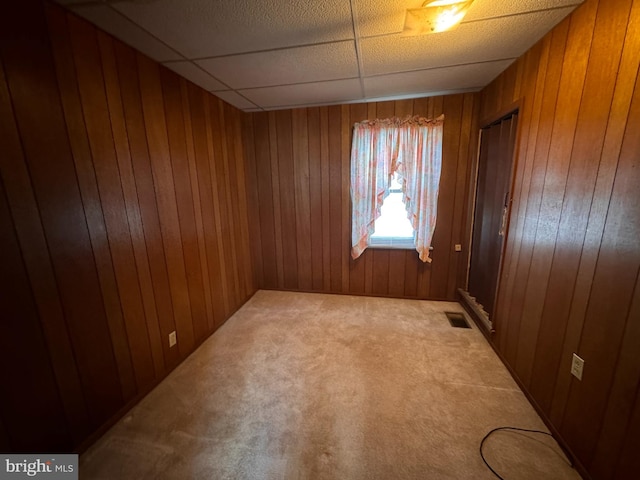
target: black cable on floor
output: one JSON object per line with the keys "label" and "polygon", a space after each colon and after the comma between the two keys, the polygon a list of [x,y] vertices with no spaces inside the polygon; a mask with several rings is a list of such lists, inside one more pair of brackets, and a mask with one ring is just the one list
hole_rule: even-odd
{"label": "black cable on floor", "polygon": [[[539,430],[527,429],[516,427],[503,426],[505,427],[498,427],[493,429],[486,434],[480,443],[479,452],[482,459],[485,464],[494,475],[501,480],[506,480],[497,473],[487,461],[484,456],[483,451],[483,446],[485,442],[494,432],[502,430],[511,431],[519,431],[533,433],[543,434],[548,436],[553,437],[550,433],[543,431]],[[571,467],[574,466],[570,463]]]}

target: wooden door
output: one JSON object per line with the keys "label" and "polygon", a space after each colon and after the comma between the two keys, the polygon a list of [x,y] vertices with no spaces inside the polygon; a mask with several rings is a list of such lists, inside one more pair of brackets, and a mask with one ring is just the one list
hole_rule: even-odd
{"label": "wooden door", "polygon": [[514,147],[517,128],[517,113],[513,113],[482,129],[481,133],[472,240],[468,288],[468,295],[474,299],[477,306],[487,314],[490,323],[493,316],[499,277],[501,268],[503,248],[508,226],[508,217],[511,200],[511,191]]}

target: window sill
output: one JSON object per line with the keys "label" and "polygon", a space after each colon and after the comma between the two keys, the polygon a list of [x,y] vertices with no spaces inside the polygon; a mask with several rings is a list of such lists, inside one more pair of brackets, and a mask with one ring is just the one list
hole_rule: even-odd
{"label": "window sill", "polygon": [[[416,246],[412,238],[392,237],[373,237],[369,239],[368,248],[379,249],[386,249],[409,250],[415,250]],[[433,251],[433,247],[429,247],[429,251]]]}

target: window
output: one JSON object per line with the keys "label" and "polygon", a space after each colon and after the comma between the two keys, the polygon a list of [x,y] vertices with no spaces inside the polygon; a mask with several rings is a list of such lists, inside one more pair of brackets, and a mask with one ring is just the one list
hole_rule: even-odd
{"label": "window", "polygon": [[402,186],[400,182],[396,171],[392,176],[389,192],[381,207],[381,215],[375,220],[374,231],[370,236],[369,247],[377,247],[415,249],[414,234],[414,230],[408,217],[407,212],[402,193]]}
{"label": "window", "polygon": [[416,248],[423,262],[430,262],[429,249],[436,223],[437,202],[442,156],[442,133],[444,116],[432,121],[421,117],[395,118],[361,122],[354,125],[351,160],[352,236],[352,258],[357,259],[368,246],[384,246],[394,248]]}

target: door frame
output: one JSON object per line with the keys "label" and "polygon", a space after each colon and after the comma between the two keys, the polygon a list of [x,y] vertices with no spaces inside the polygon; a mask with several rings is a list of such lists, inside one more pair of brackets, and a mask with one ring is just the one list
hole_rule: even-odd
{"label": "door frame", "polygon": [[[496,334],[496,311],[501,292],[502,278],[504,266],[505,253],[510,231],[516,172],[518,165],[522,118],[521,100],[519,100],[502,109],[493,115],[484,119],[479,123],[477,148],[473,166],[471,170],[467,206],[467,224],[466,239],[468,247],[466,251],[466,266],[464,288],[458,288],[458,293],[462,301],[463,306],[468,310],[476,322],[484,326],[483,333],[490,335]],[[509,178],[509,189],[504,236],[500,250],[498,272],[495,290],[493,319],[486,312],[480,308],[468,292],[474,227],[478,176],[483,130],[514,114],[518,114],[518,121],[514,143]]]}

